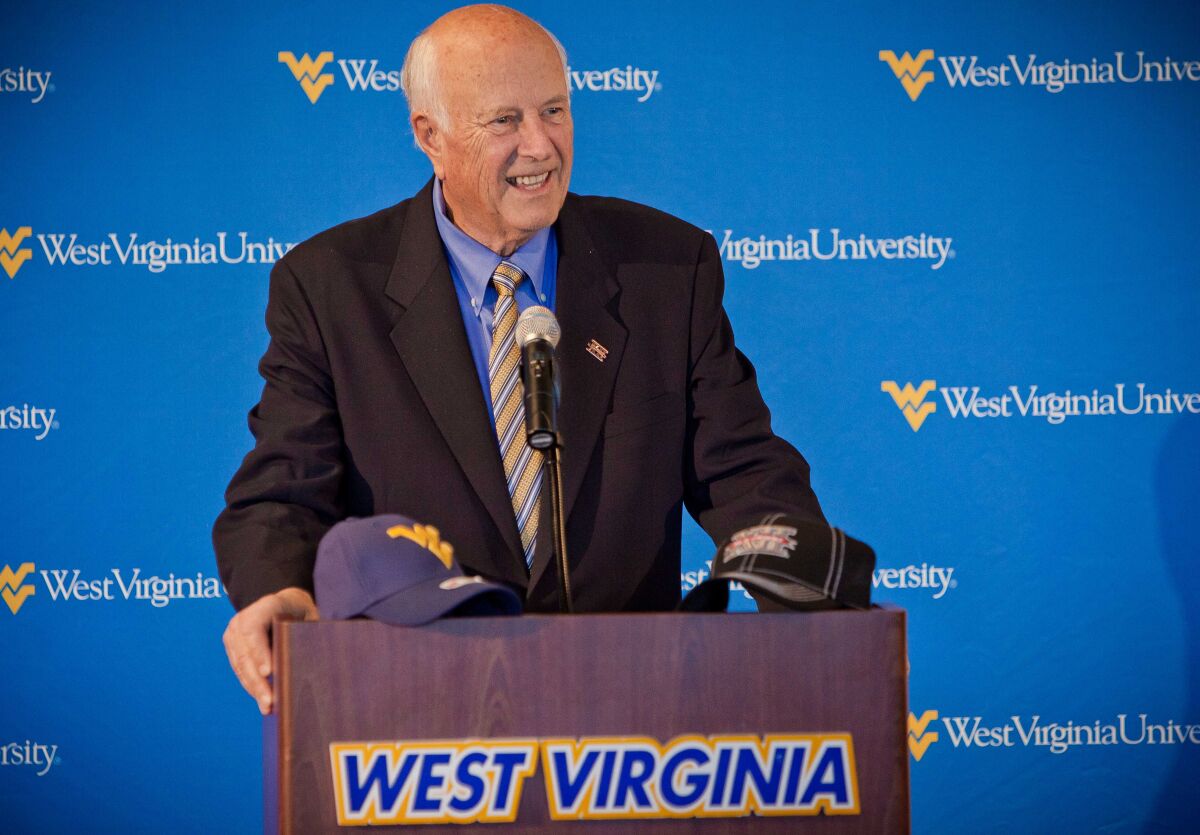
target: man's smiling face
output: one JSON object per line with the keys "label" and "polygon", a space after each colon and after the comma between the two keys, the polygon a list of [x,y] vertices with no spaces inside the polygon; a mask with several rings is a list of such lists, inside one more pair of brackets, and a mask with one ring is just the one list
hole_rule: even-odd
{"label": "man's smiling face", "polygon": [[450,31],[438,30],[445,19],[430,29],[437,45],[436,86],[449,124],[437,125],[427,114],[413,113],[413,127],[419,143],[430,157],[454,223],[467,234],[502,255],[508,255],[540,230],[554,223],[567,195],[573,152],[573,130],[566,80],[560,54],[544,32],[525,18],[473,19],[447,21]]}

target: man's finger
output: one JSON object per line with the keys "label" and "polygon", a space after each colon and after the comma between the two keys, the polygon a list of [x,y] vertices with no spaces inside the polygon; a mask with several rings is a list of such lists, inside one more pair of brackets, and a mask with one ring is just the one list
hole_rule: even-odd
{"label": "man's finger", "polygon": [[[252,664],[243,658],[242,675],[243,685],[256,701],[261,714],[265,716],[271,712],[273,697],[270,682],[264,677],[259,675],[254,669]],[[250,679],[248,685],[246,679]]]}
{"label": "man's finger", "polygon": [[223,640],[230,665],[242,686],[258,703],[260,711],[265,715],[271,711],[273,698],[270,682],[266,678],[272,674],[271,641],[271,627],[273,619],[279,615],[314,621],[317,617],[316,607],[310,593],[300,588],[289,588],[277,593],[265,596],[233,616],[226,627]]}
{"label": "man's finger", "polygon": [[270,628],[271,624],[270,615],[265,618],[258,617],[242,625],[238,638],[243,654],[259,675],[264,677],[271,674]]}
{"label": "man's finger", "polygon": [[238,614],[231,620],[224,637],[227,656],[231,666],[241,685],[258,704],[260,711],[264,715],[270,712],[272,700],[271,687],[266,677],[271,673],[269,642],[267,631],[270,625],[254,612],[247,610]]}
{"label": "man's finger", "polygon": [[261,704],[265,697],[269,704],[271,693],[270,684],[265,678],[257,673],[252,662],[244,655],[240,653],[235,649],[227,645],[226,650],[230,665],[240,683],[250,696]]}

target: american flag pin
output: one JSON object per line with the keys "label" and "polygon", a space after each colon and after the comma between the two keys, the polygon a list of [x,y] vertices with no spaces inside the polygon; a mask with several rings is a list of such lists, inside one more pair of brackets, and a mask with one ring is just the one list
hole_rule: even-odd
{"label": "american flag pin", "polygon": [[594,357],[598,360],[602,362],[608,357],[609,350],[592,338],[586,346],[586,350]]}

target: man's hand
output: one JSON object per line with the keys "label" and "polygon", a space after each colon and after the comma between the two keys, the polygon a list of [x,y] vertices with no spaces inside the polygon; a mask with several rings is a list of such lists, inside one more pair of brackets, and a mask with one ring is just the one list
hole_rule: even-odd
{"label": "man's hand", "polygon": [[261,714],[268,715],[272,708],[272,690],[266,678],[272,674],[271,633],[272,621],[277,617],[311,621],[318,619],[317,608],[310,592],[297,587],[289,587],[273,594],[264,596],[234,615],[223,634],[223,641],[230,664],[243,687],[257,701]]}

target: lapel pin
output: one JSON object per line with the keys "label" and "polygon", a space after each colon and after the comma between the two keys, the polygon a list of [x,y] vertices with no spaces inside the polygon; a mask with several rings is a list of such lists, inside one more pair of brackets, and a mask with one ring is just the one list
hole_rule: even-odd
{"label": "lapel pin", "polygon": [[594,339],[591,339],[585,349],[594,357],[601,362],[604,362],[608,355],[609,351]]}

